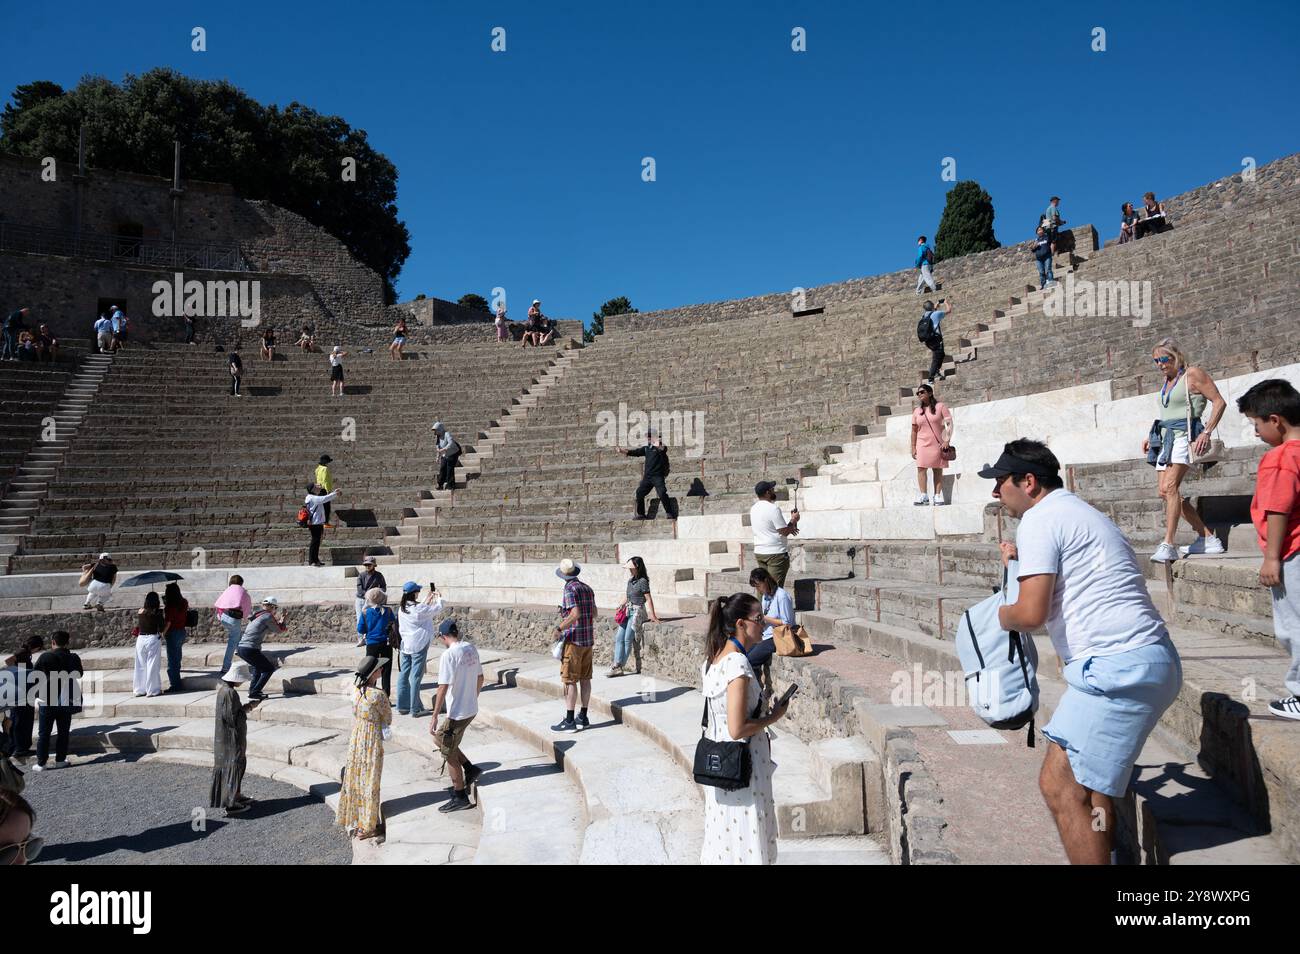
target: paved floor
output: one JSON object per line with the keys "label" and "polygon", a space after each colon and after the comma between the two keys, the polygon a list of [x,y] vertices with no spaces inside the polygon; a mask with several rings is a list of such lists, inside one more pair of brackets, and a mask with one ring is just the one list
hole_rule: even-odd
{"label": "paved floor", "polygon": [[36,834],[46,840],[38,864],[351,864],[353,855],[346,834],[334,825],[333,811],[315,797],[289,785],[250,775],[245,777],[242,791],[257,802],[247,813],[226,819],[220,809],[206,810],[211,770],[192,766],[143,761],[117,754],[74,760],[70,768],[40,773],[28,771],[25,795],[37,811]]}

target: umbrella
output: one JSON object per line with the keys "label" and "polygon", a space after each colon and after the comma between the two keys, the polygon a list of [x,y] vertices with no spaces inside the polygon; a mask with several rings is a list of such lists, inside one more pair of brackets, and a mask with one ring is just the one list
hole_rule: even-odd
{"label": "umbrella", "polygon": [[164,571],[151,571],[135,575],[123,581],[120,585],[124,587],[151,585],[184,579],[180,574]]}

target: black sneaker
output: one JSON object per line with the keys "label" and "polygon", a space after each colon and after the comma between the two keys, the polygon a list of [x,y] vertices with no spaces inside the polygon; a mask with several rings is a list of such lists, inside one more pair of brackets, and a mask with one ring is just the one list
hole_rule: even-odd
{"label": "black sneaker", "polygon": [[576,718],[576,726],[578,731],[590,728],[590,723],[587,716],[584,714],[579,714]]}
{"label": "black sneaker", "polygon": [[575,731],[577,726],[574,719],[566,717],[559,723],[551,727],[553,731]]}
{"label": "black sneaker", "polygon": [[439,807],[438,812],[445,813],[464,810],[472,808],[472,804],[466,791],[454,792],[449,800]]}
{"label": "black sneaker", "polygon": [[464,779],[466,792],[477,783],[482,774],[483,770],[476,766],[469,766],[464,769]]}
{"label": "black sneaker", "polygon": [[248,802],[237,801],[229,807],[225,809],[225,815],[229,816],[249,811],[250,805]]}

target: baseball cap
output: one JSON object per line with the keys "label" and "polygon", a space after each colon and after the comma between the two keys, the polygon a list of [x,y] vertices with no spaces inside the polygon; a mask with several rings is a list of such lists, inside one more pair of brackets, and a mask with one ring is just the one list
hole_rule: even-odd
{"label": "baseball cap", "polygon": [[365,566],[372,566],[376,565],[376,560],[374,556],[367,556],[363,558],[362,565]]}
{"label": "baseball cap", "polygon": [[100,553],[98,559],[111,559],[110,554],[106,552]]}
{"label": "baseball cap", "polygon": [[413,581],[409,581],[403,584],[402,589],[402,593],[412,593],[419,592],[423,587],[418,583]]}
{"label": "baseball cap", "polygon": [[764,495],[768,492],[776,490],[776,483],[772,481],[760,481],[755,486],[754,491],[756,496],[760,497]]}
{"label": "baseball cap", "polygon": [[270,596],[262,600],[262,604],[265,605],[278,606],[279,602],[278,598],[274,596]]}
{"label": "baseball cap", "polygon": [[435,421],[431,426],[431,430],[438,430],[443,428],[443,425],[441,421]]}
{"label": "baseball cap", "polygon": [[1015,474],[1019,475],[1032,474],[1039,477],[1054,478],[1059,475],[1059,468],[1052,468],[1043,464],[1030,462],[1004,451],[993,465],[987,464],[978,472],[978,476],[985,479],[994,479],[1008,475]]}
{"label": "baseball cap", "polygon": [[458,634],[458,627],[455,619],[449,618],[443,621],[439,627],[439,635],[443,636],[447,635]]}

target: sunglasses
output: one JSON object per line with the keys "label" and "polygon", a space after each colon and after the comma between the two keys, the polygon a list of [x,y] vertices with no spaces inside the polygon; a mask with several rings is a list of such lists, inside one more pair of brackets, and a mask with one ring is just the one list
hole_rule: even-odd
{"label": "sunglasses", "polygon": [[35,837],[30,837],[25,841],[0,848],[0,867],[10,866],[14,864],[21,853],[27,862],[35,860],[42,851],[44,842],[43,838]]}
{"label": "sunglasses", "polygon": [[1153,363],[1157,364],[1162,366],[1171,362],[1175,359],[1169,356],[1165,356],[1163,357],[1153,358]]}

